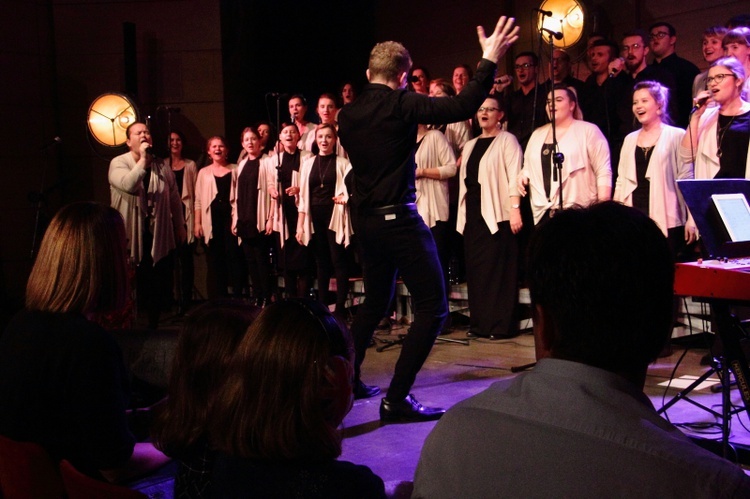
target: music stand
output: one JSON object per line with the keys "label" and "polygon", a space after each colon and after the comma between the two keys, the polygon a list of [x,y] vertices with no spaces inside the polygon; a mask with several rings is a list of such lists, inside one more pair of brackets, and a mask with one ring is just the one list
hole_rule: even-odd
{"label": "music stand", "polygon": [[[731,306],[749,302],[745,296],[738,299],[713,297],[708,299],[716,317],[717,333],[724,347],[722,355],[713,356],[711,369],[674,397],[658,411],[659,415],[681,400],[685,400],[722,419],[722,448],[725,459],[729,457],[729,423],[731,416],[745,410],[750,411],[750,370],[739,340],[746,335],[739,320],[731,312]],[[716,194],[743,194],[746,200],[750,195],[750,181],[738,179],[719,179],[717,180],[678,180],[677,184],[700,232],[706,255],[711,258],[724,259],[750,255],[750,241],[734,241],[726,239],[727,230],[724,225],[728,221],[717,216],[715,203],[712,196]],[[689,393],[714,373],[719,373],[722,389],[722,414],[689,398]],[[729,371],[734,374],[745,408],[731,410]]]}

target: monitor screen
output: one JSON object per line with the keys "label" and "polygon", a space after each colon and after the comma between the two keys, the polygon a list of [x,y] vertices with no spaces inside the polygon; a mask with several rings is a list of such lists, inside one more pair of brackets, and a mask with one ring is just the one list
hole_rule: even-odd
{"label": "monitor screen", "polygon": [[750,207],[744,195],[740,193],[734,194],[713,194],[711,197],[727,232],[731,242],[737,242],[750,241]]}

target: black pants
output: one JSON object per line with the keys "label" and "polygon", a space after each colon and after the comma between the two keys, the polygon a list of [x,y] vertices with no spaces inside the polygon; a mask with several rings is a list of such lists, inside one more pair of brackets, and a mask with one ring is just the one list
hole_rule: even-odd
{"label": "black pants", "polygon": [[253,289],[253,297],[257,299],[270,299],[272,292],[271,269],[269,254],[270,248],[269,237],[264,234],[257,234],[256,236],[242,239],[241,247],[246,261]]}
{"label": "black pants", "polygon": [[153,329],[157,327],[161,311],[169,305],[168,301],[172,294],[171,290],[173,263],[173,251],[154,264],[151,254],[151,246],[144,245],[144,255],[136,271],[138,302],[146,309],[148,317],[148,327]]}
{"label": "black pants", "polygon": [[400,401],[408,395],[419,371],[424,363],[448,314],[443,275],[432,235],[417,210],[414,208],[395,215],[373,215],[359,214],[355,220],[355,232],[361,239],[363,273],[366,299],[357,312],[352,327],[356,351],[355,374],[359,380],[361,365],[377,324],[386,314],[395,289],[396,278],[399,273],[411,295],[415,317],[400,353],[386,397],[389,401]]}
{"label": "black pants", "polygon": [[348,265],[346,249],[343,245],[336,242],[336,234],[328,228],[332,216],[333,206],[319,206],[313,205],[311,209],[312,221],[314,231],[312,242],[316,262],[319,299],[322,303],[327,304],[327,297],[331,275],[335,275],[337,288],[336,299],[336,312],[340,313],[344,310],[349,287],[348,276]]}
{"label": "black pants", "polygon": [[174,251],[175,286],[178,296],[178,302],[183,308],[189,306],[192,300],[194,283],[194,268],[193,251],[196,243],[189,244],[186,242],[179,245]]}

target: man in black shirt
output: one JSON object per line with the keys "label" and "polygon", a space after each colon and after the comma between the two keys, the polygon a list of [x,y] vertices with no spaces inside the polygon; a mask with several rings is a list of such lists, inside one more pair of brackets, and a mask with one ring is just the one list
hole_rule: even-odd
{"label": "man in black shirt", "polygon": [[518,38],[514,19],[502,16],[491,36],[486,37],[483,28],[477,27],[483,58],[474,77],[457,96],[435,99],[405,90],[407,75],[412,63],[408,51],[396,41],[376,44],[371,53],[367,73],[369,83],[355,102],[342,109],[339,116],[339,135],[352,163],[354,182],[351,200],[354,204],[354,231],[361,241],[366,299],[355,317],[352,327],[356,351],[355,374],[355,394],[358,398],[371,397],[379,393],[379,387],[369,387],[360,381],[360,368],[375,328],[386,312],[393,293],[397,276],[401,276],[412,297],[415,319],[405,340],[386,397],[381,401],[380,416],[382,421],[423,421],[439,419],[444,409],[424,407],[409,393],[417,374],[427,357],[448,313],[442,272],[432,236],[416,209],[414,156],[418,123],[442,124],[465,120],[474,114],[492,86],[497,61]]}

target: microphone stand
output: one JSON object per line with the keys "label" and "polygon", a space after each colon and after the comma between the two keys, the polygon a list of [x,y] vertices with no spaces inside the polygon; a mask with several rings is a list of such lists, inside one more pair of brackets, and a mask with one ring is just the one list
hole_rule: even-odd
{"label": "microphone stand", "polygon": [[[552,180],[557,181],[559,185],[558,192],[559,209],[563,209],[563,198],[562,171],[564,160],[564,155],[560,152],[556,134],[556,118],[555,86],[553,72],[553,64],[554,42],[552,32],[548,34],[549,49],[549,74],[551,85],[550,92],[552,96],[550,103],[551,126],[553,147],[554,151],[552,155],[553,168],[552,169]],[[543,39],[543,30],[540,30],[540,39]]]}

